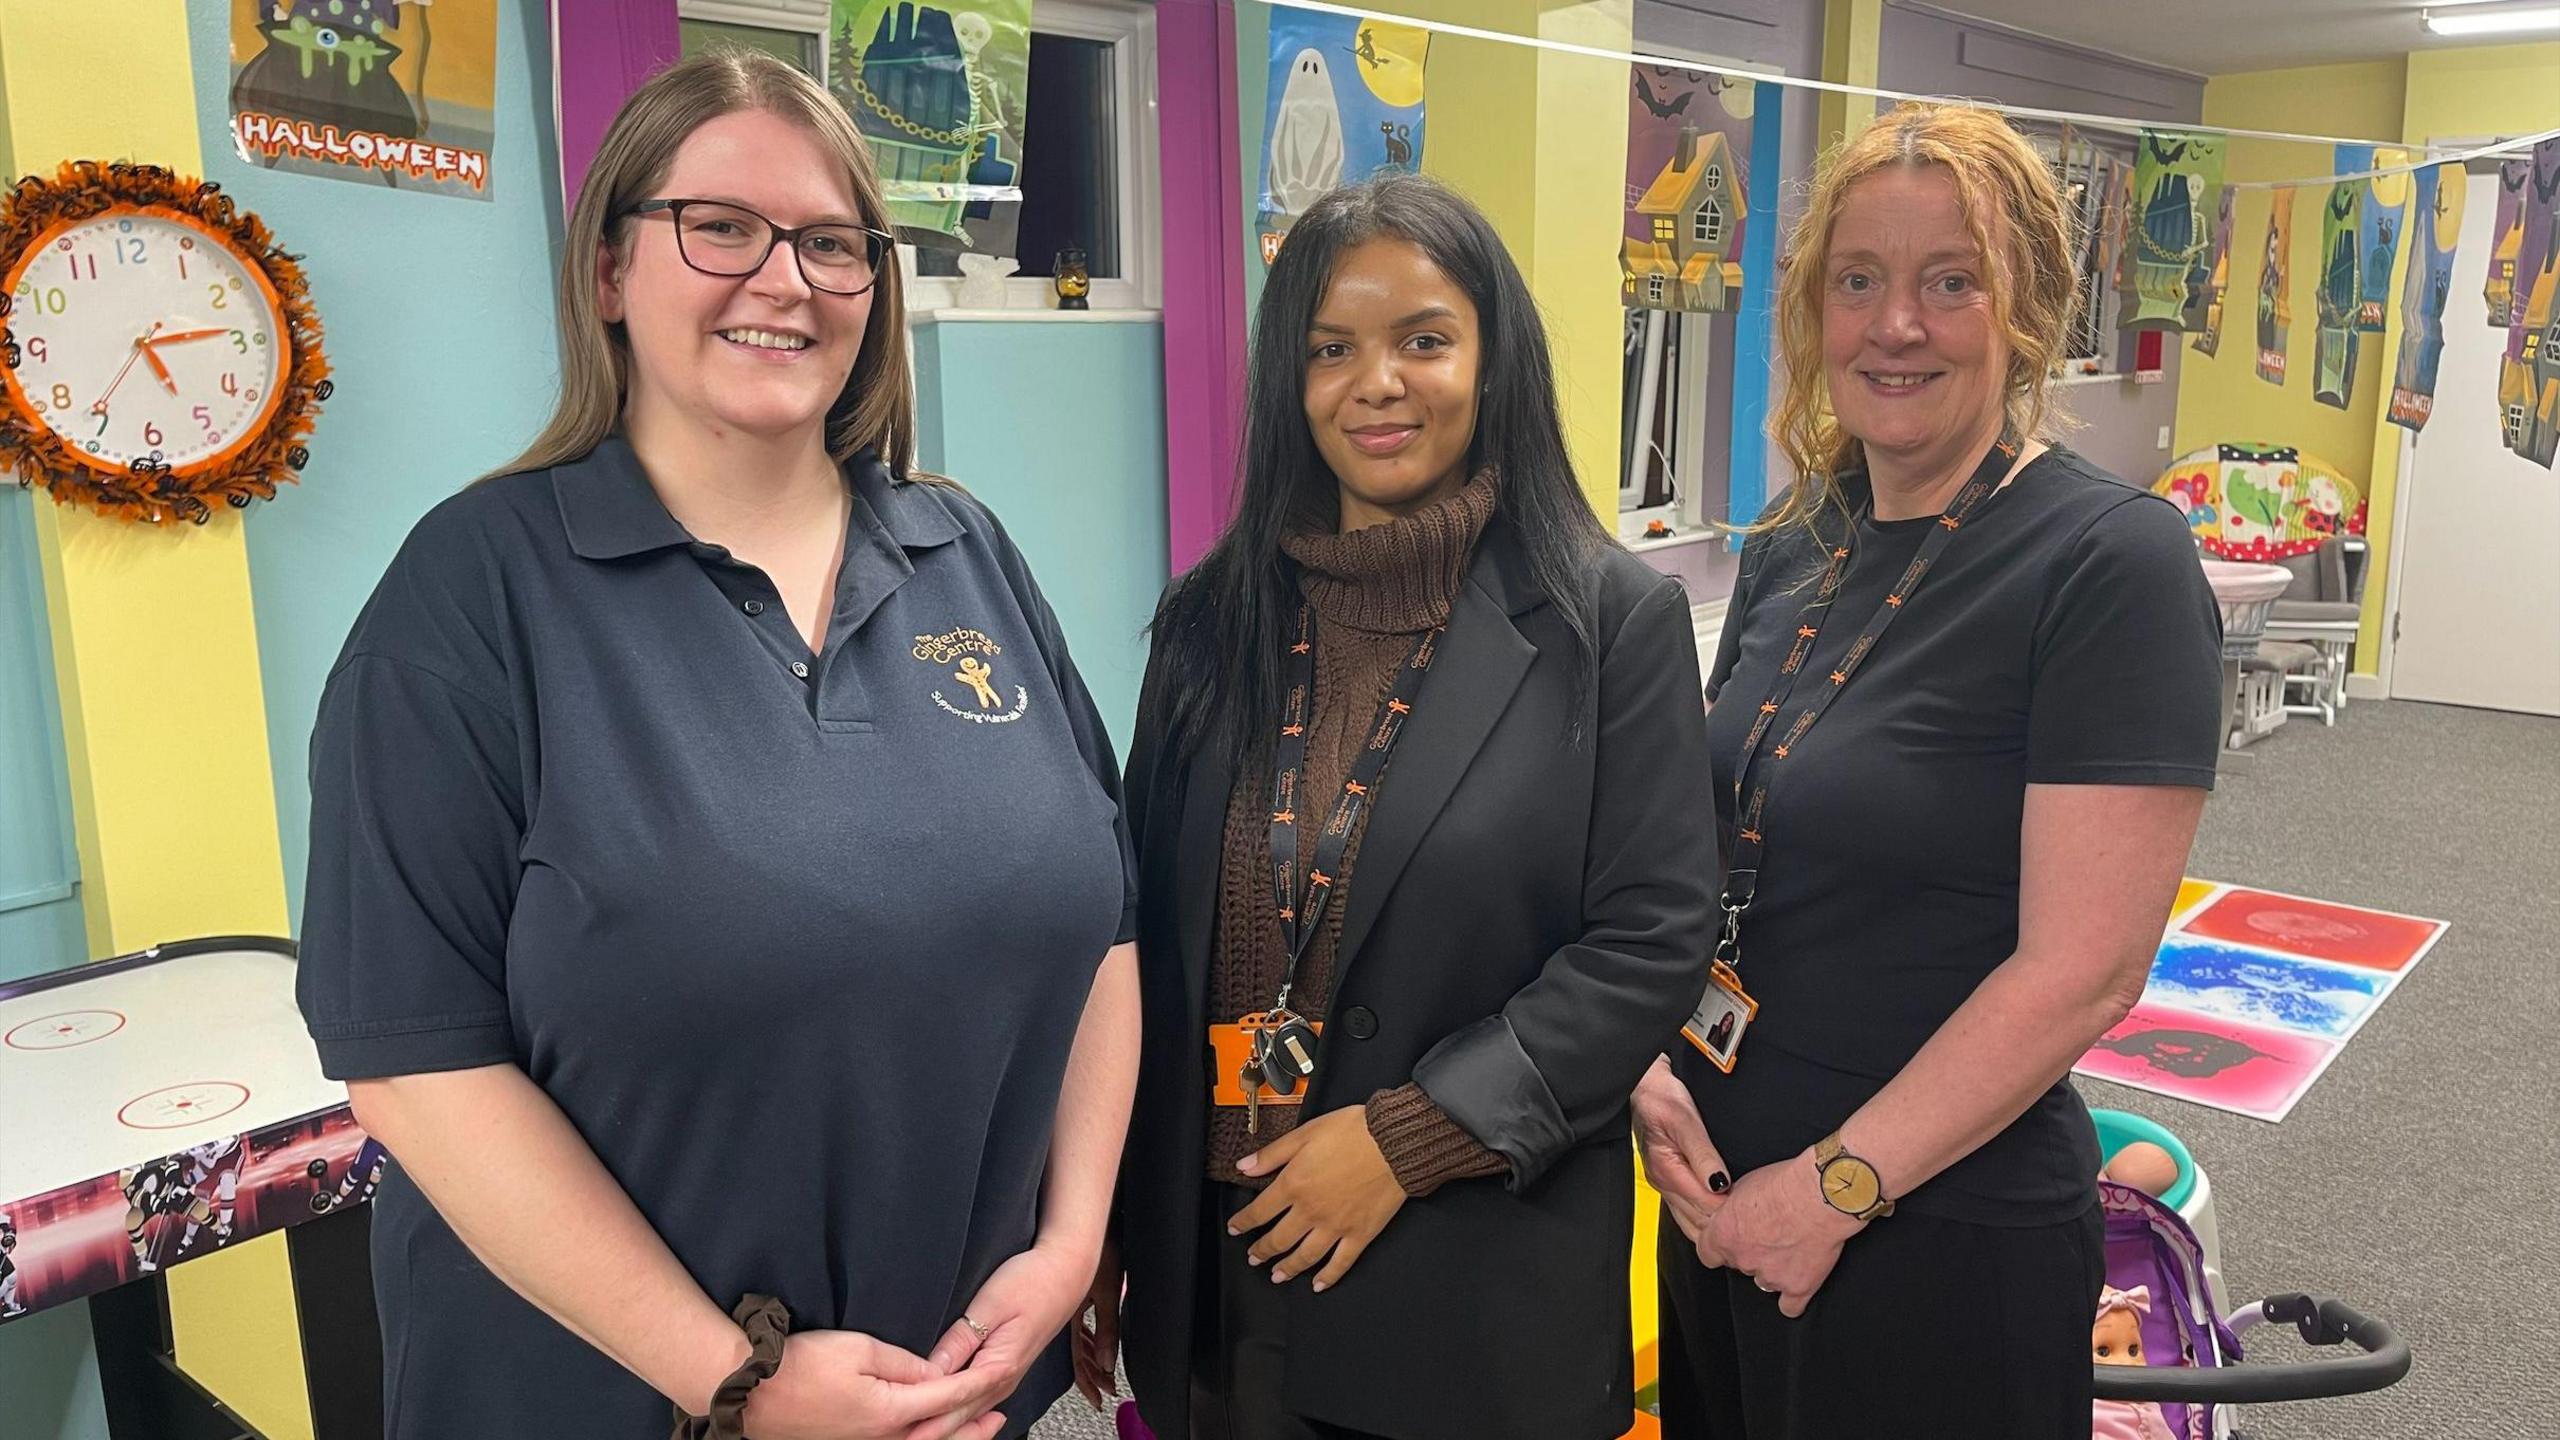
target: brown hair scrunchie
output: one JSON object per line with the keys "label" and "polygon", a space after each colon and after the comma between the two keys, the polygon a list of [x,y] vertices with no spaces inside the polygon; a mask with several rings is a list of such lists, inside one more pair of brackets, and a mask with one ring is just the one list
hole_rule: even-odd
{"label": "brown hair scrunchie", "polygon": [[778,1371],[790,1322],[788,1308],[775,1297],[751,1294],[744,1297],[731,1313],[744,1330],[751,1346],[751,1356],[716,1388],[708,1415],[696,1417],[677,1406],[671,1440],[744,1440],[743,1415],[752,1389]]}

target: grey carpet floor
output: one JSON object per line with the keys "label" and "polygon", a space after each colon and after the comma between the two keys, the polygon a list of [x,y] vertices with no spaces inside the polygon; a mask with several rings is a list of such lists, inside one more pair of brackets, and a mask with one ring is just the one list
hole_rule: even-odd
{"label": "grey carpet floor", "polygon": [[[2189,874],[2451,921],[2452,930],[2393,993],[2284,1123],[2273,1125],[2098,1082],[2080,1082],[2091,1103],[2145,1113],[2181,1135],[2214,1182],[2228,1284],[2242,1299],[2292,1288],[2339,1295],[2393,1324],[2410,1341],[2417,1363],[2402,1384],[2371,1396],[2246,1410],[2241,1421],[2250,1440],[2439,1440],[2560,1434],[2560,1370],[2544,1347],[2560,1326],[2560,909],[2560,720],[2402,703],[2357,703],[2333,729],[2299,717],[2254,747],[2248,772],[2226,777],[2209,805]],[[1110,1427],[1071,1395],[1034,1430],[1040,1440],[1108,1440]],[[2318,1359],[2289,1333],[2260,1329],[2253,1361]]]}

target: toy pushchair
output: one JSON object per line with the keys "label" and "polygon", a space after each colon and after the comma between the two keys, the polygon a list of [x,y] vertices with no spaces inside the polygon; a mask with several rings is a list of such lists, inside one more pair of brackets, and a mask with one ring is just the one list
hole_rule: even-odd
{"label": "toy pushchair", "polygon": [[[2158,1406],[2160,1428],[2174,1440],[2230,1440],[2238,1405],[2319,1399],[2381,1390],[2399,1381],[2411,1366],[2410,1349],[2387,1325],[2334,1298],[2286,1292],[2224,1312],[2218,1261],[2197,1232],[2215,1230],[2210,1193],[2199,1167],[2169,1132],[2122,1112],[2097,1112],[2103,1147],[2109,1154],[2135,1137],[2162,1144],[2180,1164],[2180,1183],[2160,1198],[2103,1179],[2099,1184],[2106,1223],[2106,1281],[2111,1294],[2139,1294],[2148,1305],[2139,1319],[2144,1365],[2095,1364],[2096,1398],[2132,1406]],[[2347,1360],[2241,1366],[2241,1335],[2265,1323],[2292,1324],[2307,1343],[2326,1347],[2348,1342],[2364,1353]]]}

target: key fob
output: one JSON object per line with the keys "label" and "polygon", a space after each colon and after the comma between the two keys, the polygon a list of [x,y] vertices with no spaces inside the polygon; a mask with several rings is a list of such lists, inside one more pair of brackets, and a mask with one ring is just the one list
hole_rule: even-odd
{"label": "key fob", "polygon": [[1273,1088],[1283,1094],[1294,1094],[1299,1083],[1312,1079],[1316,1069],[1318,1036],[1313,1027],[1302,1019],[1292,1017],[1274,1030],[1267,1032],[1268,1045],[1265,1054],[1265,1068]]}

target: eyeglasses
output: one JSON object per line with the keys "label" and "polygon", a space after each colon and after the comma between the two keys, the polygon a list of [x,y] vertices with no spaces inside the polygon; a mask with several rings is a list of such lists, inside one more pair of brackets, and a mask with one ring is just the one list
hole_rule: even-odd
{"label": "eyeglasses", "polygon": [[680,258],[698,272],[724,278],[740,278],[760,271],[776,244],[790,244],[803,280],[814,290],[847,297],[870,291],[895,237],[866,227],[844,224],[817,224],[794,229],[782,227],[743,206],[718,201],[661,198],[638,203],[625,212],[631,216],[666,212],[674,223]]}

